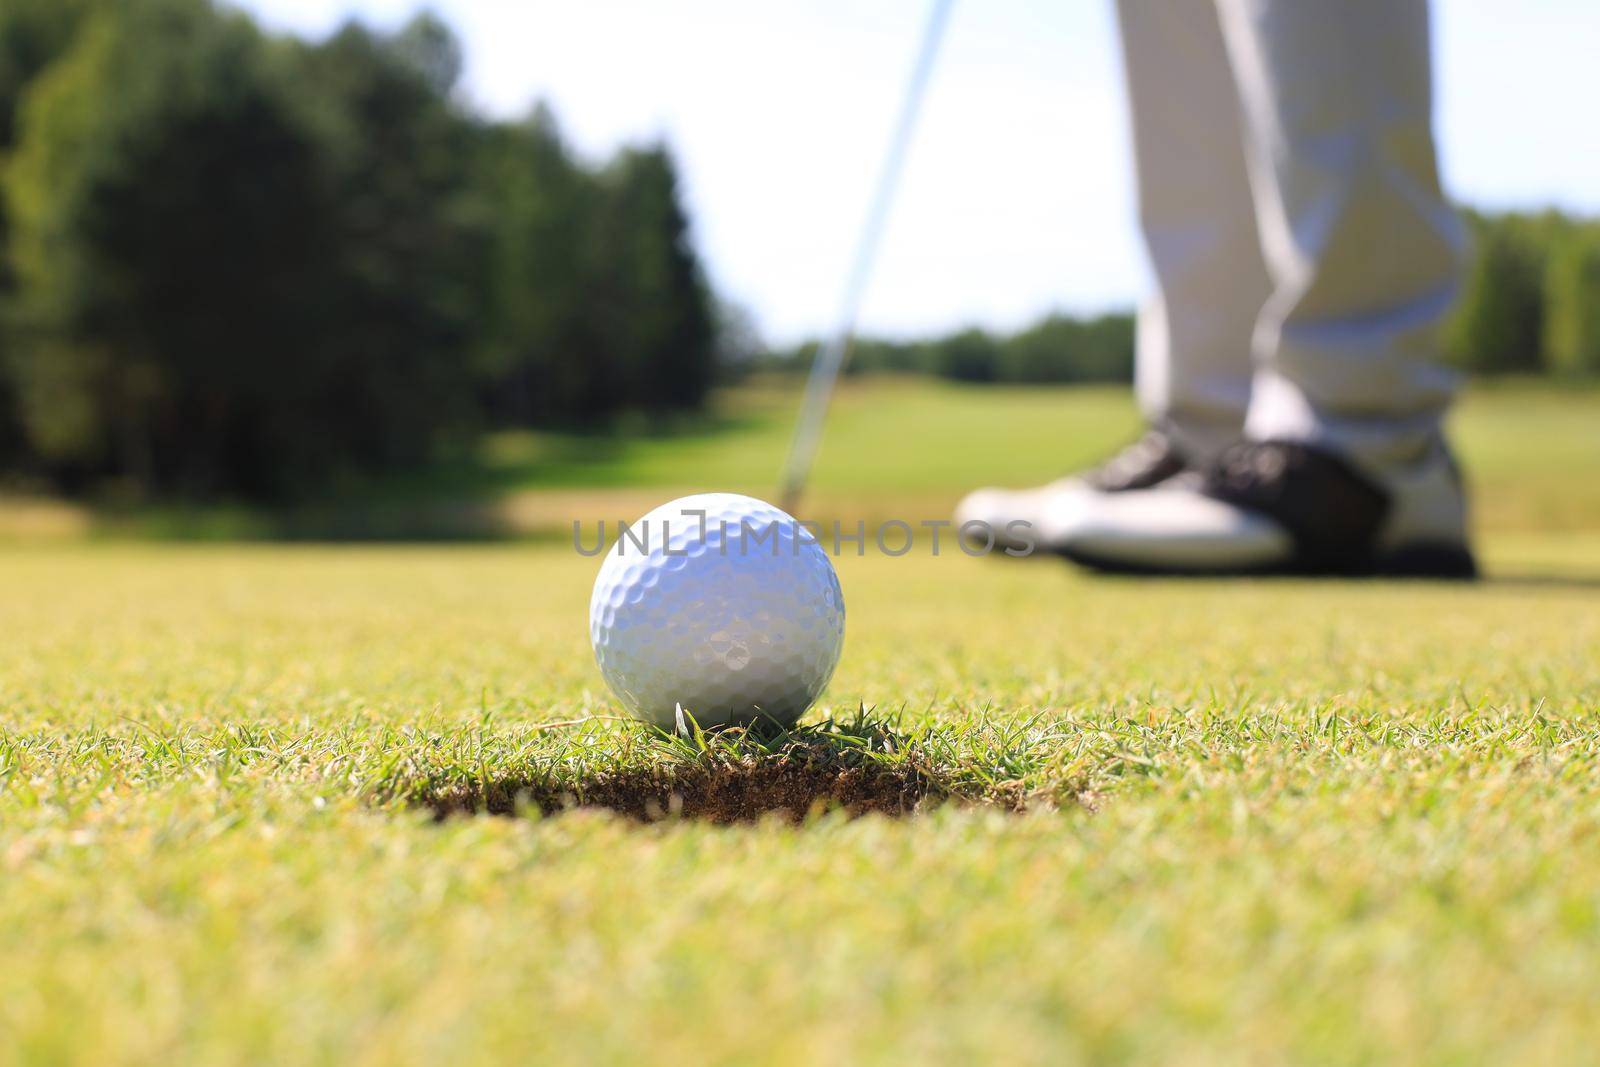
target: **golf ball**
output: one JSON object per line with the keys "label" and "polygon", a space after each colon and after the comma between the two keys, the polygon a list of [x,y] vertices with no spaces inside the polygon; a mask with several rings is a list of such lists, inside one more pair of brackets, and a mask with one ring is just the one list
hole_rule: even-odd
{"label": "golf ball", "polygon": [[679,704],[702,726],[770,720],[791,725],[820,695],[834,671],[842,648],[845,614],[841,589],[831,561],[813,536],[781,509],[745,495],[715,493],[687,496],[662,505],[622,531],[601,565],[590,603],[590,635],[596,661],[610,688],[632,714],[672,730]]}

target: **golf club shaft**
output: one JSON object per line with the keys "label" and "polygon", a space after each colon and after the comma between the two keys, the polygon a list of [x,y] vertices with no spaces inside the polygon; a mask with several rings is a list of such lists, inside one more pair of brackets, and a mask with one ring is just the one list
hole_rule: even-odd
{"label": "golf club shaft", "polygon": [[795,514],[820,442],[820,430],[838,377],[850,349],[859,309],[915,128],[916,122],[954,0],[933,0],[924,34],[859,240],[834,329],[816,352],[809,375],[795,432],[780,485],[780,506],[791,514]]}

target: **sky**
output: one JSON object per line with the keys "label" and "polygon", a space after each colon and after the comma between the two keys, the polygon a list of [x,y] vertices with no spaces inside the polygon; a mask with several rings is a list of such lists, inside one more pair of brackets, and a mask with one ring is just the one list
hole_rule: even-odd
{"label": "sky", "polygon": [[[767,339],[779,344],[828,331],[928,8],[928,0],[437,0],[429,6],[460,34],[466,58],[463,99],[486,114],[511,118],[547,100],[580,154],[600,161],[622,144],[665,138],[679,159],[697,244],[718,293],[749,308]],[[861,314],[864,332],[914,337],[970,324],[1011,329],[1053,309],[1084,312],[1133,306],[1149,278],[1136,226],[1119,53],[1111,0],[969,0],[957,3]],[[1600,214],[1600,130],[1592,111],[1600,96],[1600,4],[1590,0],[1435,0],[1437,124],[1446,185],[1459,200],[1496,209],[1553,205]],[[272,28],[320,37],[353,15],[382,28],[398,25],[418,7],[416,0],[233,0]]]}

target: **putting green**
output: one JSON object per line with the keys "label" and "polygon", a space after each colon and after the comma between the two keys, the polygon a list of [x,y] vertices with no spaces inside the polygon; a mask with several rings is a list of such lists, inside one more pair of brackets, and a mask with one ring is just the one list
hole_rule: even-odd
{"label": "putting green", "polygon": [[[1487,581],[1476,585],[1276,582],[1147,583],[1084,577],[1053,561],[972,560],[957,553],[840,559],[849,618],[844,661],[814,721],[870,711],[872,727],[804,737],[848,770],[918,776],[955,801],[904,817],[827,815],[718,825],[685,816],[644,824],[603,810],[527,818],[435,817],[425,798],[481,796],[508,783],[658,782],[702,765],[736,777],[785,756],[722,740],[669,742],[627,723],[546,724],[615,713],[589,657],[583,620],[595,564],[561,543],[358,547],[57,542],[0,549],[0,1058],[31,1062],[695,1062],[938,1061],[1585,1061],[1600,1035],[1600,516],[1578,397],[1514,391],[1474,400],[1461,417],[1467,453],[1506,499],[1485,504]],[[907,420],[966,405],[975,425],[1028,398],[915,387]],[[691,437],[649,443],[611,462],[645,467],[710,445]],[[851,404],[892,422],[893,397],[858,390]],[[1127,410],[1102,394],[1101,436],[1111,438]],[[724,442],[767,432],[758,423],[722,430]],[[1025,455],[1008,473],[1032,476],[1045,460]]]}

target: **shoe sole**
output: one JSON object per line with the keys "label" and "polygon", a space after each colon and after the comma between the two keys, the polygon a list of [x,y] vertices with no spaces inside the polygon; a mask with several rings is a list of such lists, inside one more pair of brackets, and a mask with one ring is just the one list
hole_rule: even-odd
{"label": "shoe sole", "polygon": [[1341,567],[1313,566],[1293,558],[1281,562],[1259,566],[1224,568],[1149,565],[1117,560],[1068,548],[1053,549],[1054,553],[1078,565],[1107,574],[1147,577],[1197,578],[1246,577],[1358,578],[1475,581],[1480,575],[1473,552],[1463,545],[1419,543],[1402,547],[1371,558],[1353,561]]}

